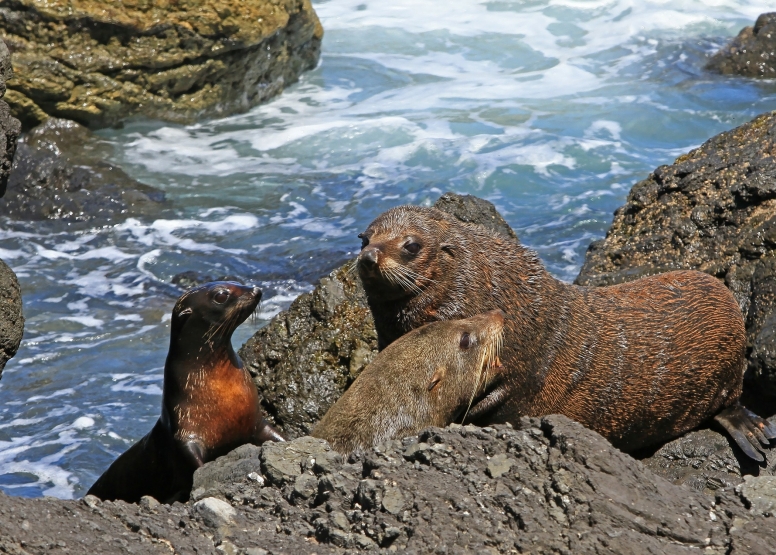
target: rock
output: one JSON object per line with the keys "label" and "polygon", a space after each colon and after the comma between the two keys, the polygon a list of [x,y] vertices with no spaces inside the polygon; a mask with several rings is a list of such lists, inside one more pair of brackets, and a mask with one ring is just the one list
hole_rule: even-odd
{"label": "rock", "polygon": [[728,75],[732,74],[760,78],[776,78],[776,13],[766,13],[759,16],[754,27],[744,27],[734,40],[714,54],[707,64],[706,69],[719,73]]}
{"label": "rock", "polygon": [[208,464],[197,469],[194,474],[192,489],[192,498],[196,500],[224,494],[218,489],[219,485],[225,483],[237,483],[248,480],[255,482],[264,481],[261,473],[260,448],[250,444],[246,444],[217,459],[218,464]]}
{"label": "rock", "polygon": [[768,416],[773,413],[772,402],[776,397],[776,366],[774,362],[774,312],[776,296],[776,160],[772,155],[776,150],[776,112],[761,115],[749,123],[714,137],[698,148],[678,158],[672,165],[659,167],[646,179],[634,185],[624,206],[618,209],[605,239],[591,243],[576,283],[583,285],[608,285],[673,269],[698,269],[724,280],[738,301],[746,320],[748,343],[752,349],[744,395],[746,404]]}
{"label": "rock", "polygon": [[[765,464],[761,465],[750,459],[739,450],[729,436],[713,429],[703,428],[688,433],[659,447],[654,453],[642,459],[642,463],[653,472],[678,485],[713,496],[719,490],[740,485],[747,476],[773,476],[776,472],[776,449],[767,450]],[[776,418],[771,418],[771,422],[776,422]]]}
{"label": "rock", "polygon": [[517,240],[517,236],[492,203],[471,195],[462,195],[446,192],[434,203],[435,207],[453,215],[463,222],[479,224],[491,230]]}
{"label": "rock", "polygon": [[[19,120],[12,117],[8,104],[4,101],[0,101],[0,198],[4,197],[21,128]],[[0,39],[0,97],[3,97],[6,91],[6,82],[13,77],[10,52],[4,42]]]}
{"label": "rock", "polygon": [[[359,278],[352,269],[352,260],[322,279],[313,292],[299,296],[287,310],[276,315],[267,326],[260,330],[240,348],[239,354],[254,378],[265,410],[275,424],[292,437],[305,436],[371,360],[377,351],[376,331]],[[511,237],[516,236],[490,202],[470,196],[446,193],[439,200],[437,206],[467,221],[481,222]]]}
{"label": "rock", "polygon": [[746,476],[745,481],[737,490],[740,494],[741,498],[748,504],[752,513],[765,516],[776,516],[776,476],[764,476],[758,477]]}
{"label": "rock", "polygon": [[0,29],[14,56],[15,77],[8,82],[8,100],[14,113],[28,129],[43,122],[49,116],[72,119],[89,126],[111,126],[134,114],[181,123],[243,111],[273,96],[298,79],[301,72],[314,67],[318,61],[323,30],[309,0],[221,0],[165,2],[126,1],[116,5],[94,0],[68,1],[18,0],[1,4]]}
{"label": "rock", "polygon": [[307,470],[313,468],[317,458],[324,456],[331,451],[330,445],[323,440],[306,436],[291,442],[269,443],[264,445],[261,454],[262,469],[269,482],[276,485],[280,485],[297,482],[297,478]]}
{"label": "rock", "polygon": [[[305,459],[316,453],[331,453],[326,443],[308,438],[238,450],[205,465],[202,470],[214,478],[210,488],[221,493],[188,503],[131,505],[123,502],[108,502],[12,498],[0,493],[0,551],[10,553],[76,552],[295,553],[341,554],[361,550],[416,553],[678,553],[772,553],[773,530],[772,503],[772,485],[764,479],[748,479],[740,489],[722,487],[711,497],[672,484],[651,472],[646,466],[613,448],[603,437],[560,415],[538,419],[523,418],[512,426],[430,428],[413,437],[389,442],[349,460],[331,458],[324,469]],[[299,471],[293,480],[273,480],[262,487],[249,480],[234,481],[229,469],[238,467],[244,462],[277,458],[281,445]],[[491,462],[509,459],[513,468],[497,477],[489,477]],[[408,446],[423,444],[423,459],[405,457]]]}
{"label": "rock", "polygon": [[0,377],[7,361],[11,359],[16,353],[20,344],[23,335],[24,321],[22,306],[21,290],[15,273],[0,259]]}
{"label": "rock", "polygon": [[120,215],[122,219],[137,215],[154,216],[164,208],[164,193],[132,179],[119,168],[105,161],[105,152],[89,130],[73,121],[51,118],[43,124],[30,131],[18,145],[6,196],[0,200],[0,212],[16,220],[60,220],[89,222],[93,225],[113,222]]}
{"label": "rock", "polygon": [[236,512],[229,503],[213,497],[208,497],[194,503],[193,508],[201,517],[206,524],[212,528],[218,528],[232,523],[236,514]]}

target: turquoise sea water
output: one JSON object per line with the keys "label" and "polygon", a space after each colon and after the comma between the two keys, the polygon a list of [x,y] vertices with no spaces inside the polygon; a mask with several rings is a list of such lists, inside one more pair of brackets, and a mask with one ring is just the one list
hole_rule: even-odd
{"label": "turquoise sea water", "polygon": [[179,292],[168,283],[175,273],[192,269],[211,275],[237,274],[264,288],[260,321],[243,325],[234,337],[236,347],[325,273],[355,253],[361,243],[355,236],[381,211],[401,203],[431,203],[445,190],[478,195],[493,201],[524,242],[537,250],[553,274],[572,281],[590,241],[602,237],[631,186],[651,171],[715,135],[776,107],[776,83],[707,75],[702,68],[708,55],[769,7],[766,2],[701,1],[458,1],[452,9],[432,0],[383,2],[332,0],[314,3],[326,31],[321,64],[275,100],[241,115],[186,127],[141,121],[98,133],[113,149],[113,159],[136,179],[165,190],[172,208],[160,219],[131,218],[103,228],[72,230],[65,225],[12,223],[0,218],[0,256],[14,268],[22,284],[27,322],[23,346],[0,380],[0,489],[15,495],[79,497],[116,456],[149,430],[160,413],[161,373],[168,342],[169,313]]}

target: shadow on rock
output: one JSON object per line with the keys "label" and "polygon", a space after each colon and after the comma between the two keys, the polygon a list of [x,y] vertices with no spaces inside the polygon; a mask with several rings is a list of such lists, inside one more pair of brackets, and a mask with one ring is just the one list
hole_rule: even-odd
{"label": "shadow on rock", "polygon": [[14,220],[57,220],[88,222],[93,225],[115,223],[118,218],[125,219],[131,216],[155,216],[166,206],[164,193],[134,180],[118,167],[104,161],[108,154],[86,128],[72,121],[51,118],[21,139],[18,145],[5,197],[0,200],[0,211]]}

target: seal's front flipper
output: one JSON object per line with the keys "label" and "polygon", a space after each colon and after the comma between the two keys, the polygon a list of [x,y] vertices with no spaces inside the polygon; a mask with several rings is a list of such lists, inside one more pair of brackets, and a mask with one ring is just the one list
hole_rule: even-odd
{"label": "seal's front flipper", "polygon": [[271,425],[267,419],[263,418],[255,435],[256,440],[261,444],[267,441],[282,442],[286,441],[285,437]]}
{"label": "seal's front flipper", "polygon": [[194,468],[198,468],[204,465],[204,450],[200,442],[192,439],[182,444],[182,449],[184,457]]}
{"label": "seal's front flipper", "polygon": [[763,419],[739,404],[736,404],[724,410],[714,417],[733,438],[746,455],[759,462],[764,461],[764,446],[770,446],[770,439],[776,438],[776,426]]}

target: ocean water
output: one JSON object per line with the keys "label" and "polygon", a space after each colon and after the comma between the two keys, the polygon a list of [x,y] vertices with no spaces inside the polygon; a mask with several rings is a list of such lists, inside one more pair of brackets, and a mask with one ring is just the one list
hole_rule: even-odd
{"label": "ocean water", "polygon": [[111,461],[149,430],[159,414],[163,366],[169,338],[169,313],[180,291],[170,284],[171,276],[190,269],[214,276],[234,274],[262,287],[264,294],[258,321],[240,326],[234,338],[235,348],[319,278],[358,251],[357,235],[380,212],[399,203],[430,204],[445,190],[478,195],[493,201],[524,242],[537,250],[556,277],[573,280],[591,240],[602,237],[633,184],[708,138],[776,107],[776,83],[709,75],[701,69],[709,54],[771,7],[767,2],[582,0],[458,1],[452,9],[432,0],[332,0],[313,2],[326,31],[320,65],[270,103],[232,117],[181,127],[146,120],[99,133],[117,163],[136,179],[165,190],[171,208],[157,219],[131,218],[103,227],[74,229],[61,223],[27,224],[0,219],[0,257],[15,269],[22,285],[27,322],[23,345],[0,379],[0,489],[14,495],[80,497]]}

